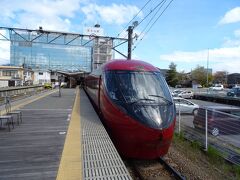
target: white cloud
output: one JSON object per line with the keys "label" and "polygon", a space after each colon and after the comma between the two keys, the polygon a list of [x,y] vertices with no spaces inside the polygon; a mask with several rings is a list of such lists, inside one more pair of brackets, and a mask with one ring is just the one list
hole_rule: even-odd
{"label": "white cloud", "polygon": [[240,29],[236,30],[234,32],[235,37],[236,37],[240,38]]}
{"label": "white cloud", "polygon": [[226,24],[240,22],[240,7],[235,7],[237,8],[232,9],[225,14],[223,18],[219,21],[219,24]]}
{"label": "white cloud", "polygon": [[[213,66],[212,68],[215,70],[226,70],[230,72],[239,72],[240,58],[240,45],[236,47],[226,48],[228,47],[222,48],[209,49],[209,61]],[[171,53],[173,54],[165,54],[160,56],[160,59],[163,60],[171,62],[192,63],[201,63],[205,61],[207,61],[208,52],[207,48],[203,50],[192,52],[178,51]]]}
{"label": "white cloud", "polygon": [[240,46],[240,39],[237,39],[225,38],[223,45],[225,47],[233,47]]}
{"label": "white cloud", "polygon": [[240,60],[235,60],[237,61],[229,61],[229,62],[227,61],[223,63],[218,63],[214,64],[214,71],[226,71],[230,73],[239,73],[240,61]]}
{"label": "white cloud", "polygon": [[207,57],[207,50],[200,50],[202,51],[192,52],[176,51],[171,54],[166,54],[160,55],[160,59],[163,60],[173,62],[171,61],[176,62],[199,62],[205,59],[206,61]]}
{"label": "white cloud", "polygon": [[[138,13],[139,9],[138,7],[130,5],[114,4],[113,4],[110,6],[102,6],[94,4],[90,4],[82,8],[82,10],[85,14],[87,18],[87,21],[97,21],[102,20],[110,24],[116,24],[120,25],[126,23],[130,21],[134,15]],[[142,15],[143,14],[138,15],[141,17]]]}
{"label": "white cloud", "polygon": [[[139,11],[139,7],[131,5],[113,4],[106,6],[88,3],[91,1],[89,0],[29,0],[13,0],[10,2],[7,0],[0,0],[0,8],[1,24],[8,26],[18,27],[25,28],[31,28],[35,29],[42,25],[43,29],[49,30],[70,31],[71,29],[75,29],[76,25],[72,24],[71,20],[73,19],[83,11],[83,16],[81,14],[80,17],[81,18],[86,15],[86,21],[95,23],[99,21],[103,21],[112,24],[116,24],[120,25],[130,21],[133,16]],[[143,15],[140,13],[139,18]],[[80,24],[81,19],[79,19]]]}
{"label": "white cloud", "polygon": [[1,17],[4,17],[2,22],[8,26],[10,25],[15,27],[28,28],[38,28],[38,26],[42,26],[45,29],[54,30],[58,30],[62,31],[69,30],[71,26],[71,23],[69,19],[74,17],[76,12],[80,9],[80,4],[81,0],[37,0],[39,1],[31,0],[27,1],[13,0],[10,2],[6,0],[2,0],[0,3],[0,13]]}
{"label": "white cloud", "polygon": [[1,64],[6,64],[10,63],[10,42],[6,41],[0,41],[0,55],[1,53],[0,58],[0,64],[3,65]]}
{"label": "white cloud", "polygon": [[234,32],[234,38],[225,37],[224,40],[223,47],[233,47],[240,46],[240,29],[236,30]]}

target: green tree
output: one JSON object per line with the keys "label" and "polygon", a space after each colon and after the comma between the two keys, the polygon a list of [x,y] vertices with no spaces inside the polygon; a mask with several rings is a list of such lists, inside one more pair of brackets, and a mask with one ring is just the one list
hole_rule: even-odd
{"label": "green tree", "polygon": [[228,72],[226,71],[216,71],[218,72],[214,73],[213,78],[214,83],[218,83],[227,84],[227,76]]}
{"label": "green tree", "polygon": [[169,86],[175,87],[178,83],[178,80],[176,68],[176,63],[175,65],[172,61],[169,66],[169,70],[167,72],[166,76],[166,80]]}
{"label": "green tree", "polygon": [[192,82],[190,78],[189,74],[185,73],[185,71],[180,71],[180,73],[179,71],[177,75],[178,79],[178,84],[182,85],[184,87],[191,87],[192,86],[191,82]]}
{"label": "green tree", "polygon": [[[192,80],[196,82],[197,83],[201,84],[201,85],[206,87],[207,85],[208,87],[207,82],[207,68],[206,70],[203,66],[199,66],[199,65],[192,71],[191,76],[192,74]],[[210,84],[212,80],[212,74],[208,73],[208,84]]]}

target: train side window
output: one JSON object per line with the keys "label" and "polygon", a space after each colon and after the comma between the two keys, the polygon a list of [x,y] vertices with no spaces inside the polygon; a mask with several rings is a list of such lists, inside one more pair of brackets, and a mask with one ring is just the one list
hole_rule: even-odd
{"label": "train side window", "polygon": [[119,100],[119,94],[116,82],[114,75],[114,73],[110,72],[106,72],[105,77],[106,78],[105,83],[106,88],[109,95],[111,99],[118,100]]}

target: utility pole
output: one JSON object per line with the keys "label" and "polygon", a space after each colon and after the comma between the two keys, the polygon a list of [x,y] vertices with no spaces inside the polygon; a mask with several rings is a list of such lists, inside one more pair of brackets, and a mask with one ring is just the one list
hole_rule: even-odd
{"label": "utility pole", "polygon": [[132,38],[133,30],[134,26],[129,26],[127,30],[128,32],[128,54],[127,59],[130,60],[131,59],[132,47]]}
{"label": "utility pole", "polygon": [[208,49],[207,62],[207,88],[209,83],[208,80],[208,75],[209,71],[208,73],[209,69],[208,71],[209,58],[209,47]]}

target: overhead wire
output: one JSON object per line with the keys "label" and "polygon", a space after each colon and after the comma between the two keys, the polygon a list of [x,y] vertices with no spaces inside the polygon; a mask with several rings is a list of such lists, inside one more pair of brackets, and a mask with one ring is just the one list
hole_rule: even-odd
{"label": "overhead wire", "polygon": [[[160,4],[164,3],[163,4],[167,1],[165,0],[163,0],[160,2],[152,9],[150,11],[138,24],[138,26],[144,21],[148,18],[148,16],[152,13],[160,6],[161,9],[162,5]],[[121,32],[121,33],[118,34],[118,37],[123,31],[124,33],[124,29],[126,29],[129,24],[133,21],[134,18],[135,19],[138,15],[147,5],[151,0],[148,0],[146,4],[145,2],[145,4],[137,14],[132,18],[133,19],[129,21],[129,22]],[[127,33],[124,37],[125,39],[127,37]]]}
{"label": "overhead wire", "polygon": [[147,33],[144,33],[142,38],[140,39],[138,43],[134,48],[132,51],[134,51],[139,44],[143,39],[148,32],[150,31],[153,26],[163,14],[167,9],[173,1],[174,0],[171,0],[161,13],[159,15],[151,25],[150,28],[145,32]]}
{"label": "overhead wire", "polygon": [[122,30],[120,33],[119,32],[117,36],[120,36],[121,33],[124,32],[124,31],[133,20],[138,16],[147,5],[148,3],[152,1],[153,0],[148,0],[145,4],[138,12],[128,23]]}
{"label": "overhead wire", "polygon": [[[124,25],[126,26],[120,31],[121,32],[117,34],[117,37],[119,37],[125,30],[132,21],[138,16],[147,5],[148,3],[152,1],[153,0],[148,0],[145,4],[138,12],[127,24],[128,25]],[[118,44],[114,46],[116,47],[120,45],[121,44],[123,44],[118,42]],[[123,38],[125,39],[128,35],[126,33]],[[101,45],[99,46],[97,47],[99,47],[103,46]],[[107,43],[109,40],[111,39],[107,40]]]}
{"label": "overhead wire", "polygon": [[[137,43],[134,47],[132,51],[134,51],[136,48],[146,35],[151,29],[158,20],[170,5],[171,4],[173,0],[170,1],[160,14],[159,13],[160,11],[167,1],[168,0],[163,0],[157,4],[156,5],[153,9],[151,9],[149,13],[138,23],[137,28],[141,24],[154,12],[156,13],[151,17],[150,22],[149,20],[146,26],[145,26],[138,37],[142,37],[141,39],[136,41]],[[124,28],[117,36],[120,36],[124,30],[125,29],[126,29],[129,24],[135,19],[152,0],[148,0],[135,16],[132,18]],[[154,19],[155,19],[156,20],[151,24],[151,23]],[[154,18],[159,14],[159,15],[156,19]],[[124,38],[126,38],[127,34],[126,34]],[[157,11],[157,12],[154,11],[158,10]],[[149,26],[150,24],[150,28]],[[135,26],[134,28],[136,28]],[[146,30],[147,28],[147,32]]]}
{"label": "overhead wire", "polygon": [[164,4],[165,4],[166,0],[163,0],[162,3],[162,5],[161,5],[153,16],[147,24],[143,29],[142,32],[137,36],[140,37],[141,37],[141,36],[145,31],[150,24],[154,19],[155,17],[160,11]]}
{"label": "overhead wire", "polygon": [[139,25],[144,21],[146,20],[148,16],[152,13],[161,5],[163,1],[166,1],[164,0],[163,0],[160,2],[152,9],[150,11],[138,24]]}
{"label": "overhead wire", "polygon": [[[148,0],[144,5],[138,12],[128,23],[122,30],[120,33],[118,33],[117,37],[119,37],[121,33],[122,34],[124,31],[133,20],[139,15],[142,11],[152,0]],[[103,46],[105,45],[103,44],[99,46],[97,47],[99,48]],[[108,39],[106,42],[110,41],[112,39]],[[126,38],[127,34],[123,37]],[[116,46],[118,46],[117,44]]]}

